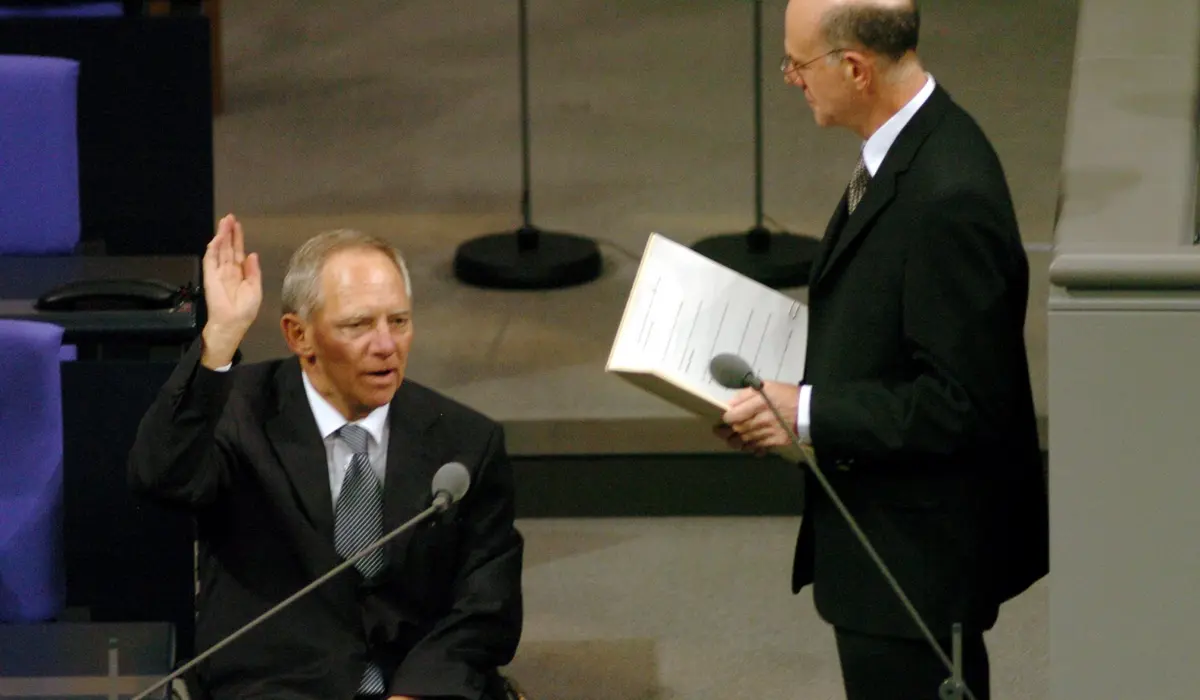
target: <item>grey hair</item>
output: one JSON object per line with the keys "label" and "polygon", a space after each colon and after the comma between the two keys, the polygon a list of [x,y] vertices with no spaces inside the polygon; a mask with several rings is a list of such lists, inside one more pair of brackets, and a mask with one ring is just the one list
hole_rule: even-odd
{"label": "grey hair", "polygon": [[898,6],[885,6],[881,4],[864,2],[842,4],[827,11],[821,18],[821,33],[830,46],[846,48],[861,48],[886,57],[893,62],[899,61],[906,53],[916,50],[919,40],[920,18],[919,8],[916,0],[911,0]]}
{"label": "grey hair", "polygon": [[321,303],[320,276],[327,260],[336,253],[344,250],[355,249],[377,250],[393,261],[403,277],[406,294],[412,300],[412,290],[410,277],[404,258],[398,249],[376,236],[350,229],[340,229],[321,233],[311,238],[296,250],[291,257],[284,277],[281,296],[283,314],[294,313],[303,319],[308,320]]}

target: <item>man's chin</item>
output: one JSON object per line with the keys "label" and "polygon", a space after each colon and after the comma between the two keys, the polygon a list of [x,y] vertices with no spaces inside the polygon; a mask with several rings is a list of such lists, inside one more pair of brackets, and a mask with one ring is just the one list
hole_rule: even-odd
{"label": "man's chin", "polygon": [[362,391],[360,396],[364,405],[373,409],[390,403],[403,379],[397,372],[385,377],[378,377],[374,375],[367,375],[361,386]]}

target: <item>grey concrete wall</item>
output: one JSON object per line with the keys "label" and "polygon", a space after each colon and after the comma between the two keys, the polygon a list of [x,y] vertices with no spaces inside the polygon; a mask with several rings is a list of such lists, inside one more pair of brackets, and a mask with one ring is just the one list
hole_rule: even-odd
{"label": "grey concrete wall", "polygon": [[1081,0],[1076,43],[1076,55],[1064,148],[1062,209],[1055,235],[1058,249],[1095,249],[1099,246],[1175,246],[1193,241],[1196,158],[1195,140],[1198,75],[1200,71],[1200,4],[1192,0]]}
{"label": "grey concrete wall", "polygon": [[1200,254],[1192,244],[1196,231],[1196,113],[1200,50],[1200,4],[1193,0],[1156,0],[1138,3],[1109,0],[1082,0],[1064,162],[1064,187],[1048,307],[1048,387],[1051,514],[1050,639],[1050,696],[1053,700],[1197,697],[1200,676],[1200,468]]}

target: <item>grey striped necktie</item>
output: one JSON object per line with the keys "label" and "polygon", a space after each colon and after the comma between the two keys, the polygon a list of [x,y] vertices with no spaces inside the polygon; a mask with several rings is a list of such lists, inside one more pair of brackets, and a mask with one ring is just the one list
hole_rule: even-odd
{"label": "grey striped necktie", "polygon": [[871,178],[860,150],[860,155],[848,186],[848,209],[851,214],[858,205],[863,197]]}
{"label": "grey striped necktie", "polygon": [[[382,536],[382,497],[380,485],[371,466],[368,451],[368,431],[356,425],[348,424],[339,429],[339,435],[354,453],[344,477],[335,510],[335,549],[346,560]],[[367,665],[358,690],[361,694],[383,694],[386,689],[381,671],[373,664]],[[382,546],[356,562],[355,566],[366,579],[376,576],[384,568],[385,556]]]}

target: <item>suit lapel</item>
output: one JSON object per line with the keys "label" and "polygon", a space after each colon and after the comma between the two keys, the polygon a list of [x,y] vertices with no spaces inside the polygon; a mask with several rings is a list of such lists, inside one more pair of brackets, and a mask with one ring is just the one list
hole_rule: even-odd
{"label": "suit lapel", "polygon": [[858,239],[869,230],[869,225],[895,198],[897,177],[909,168],[920,147],[940,120],[950,102],[948,94],[938,85],[927,100],[902,130],[889,149],[879,169],[868,185],[864,197],[851,215],[843,217],[846,207],[845,196],[831,224],[844,221],[840,231],[834,238],[829,250],[820,257],[820,267],[815,267],[810,289],[819,283]]}
{"label": "suit lapel", "polygon": [[314,527],[329,541],[333,542],[333,514],[326,451],[304,390],[298,362],[285,362],[277,377],[276,388],[279,394],[278,412],[266,422],[266,433],[294,489],[301,507]]}
{"label": "suit lapel", "polygon": [[829,257],[831,251],[837,241],[837,234],[844,224],[847,214],[847,195],[844,194],[838,206],[828,224],[813,262],[810,274],[810,289],[820,276]]}
{"label": "suit lapel", "polygon": [[832,247],[824,261],[816,282],[820,282],[821,278],[836,264],[838,260],[864,231],[866,227],[893,198],[895,193],[895,173],[882,166],[876,176],[871,181],[863,198],[853,212],[846,216],[841,230],[836,236]]}
{"label": "suit lapel", "polygon": [[[432,501],[431,484],[433,475],[441,465],[429,451],[425,434],[437,417],[436,412],[406,380],[401,385],[392,401],[388,416],[389,432],[383,506],[383,532],[387,534],[428,507]],[[411,536],[412,529],[392,540],[392,548],[401,548]]]}

